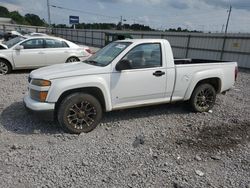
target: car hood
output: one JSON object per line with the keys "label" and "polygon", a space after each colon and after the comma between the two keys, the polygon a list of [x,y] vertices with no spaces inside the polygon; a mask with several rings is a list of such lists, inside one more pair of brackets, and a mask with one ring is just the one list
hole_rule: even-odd
{"label": "car hood", "polygon": [[41,79],[51,80],[54,79],[70,77],[77,76],[89,75],[96,74],[103,74],[108,72],[107,69],[108,71],[107,67],[101,67],[88,64],[81,62],[75,62],[73,63],[67,63],[54,65],[45,67],[35,70],[30,73],[30,77],[32,78]]}

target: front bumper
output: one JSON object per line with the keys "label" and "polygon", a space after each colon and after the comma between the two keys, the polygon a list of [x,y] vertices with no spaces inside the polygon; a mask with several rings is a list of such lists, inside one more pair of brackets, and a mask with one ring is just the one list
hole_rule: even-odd
{"label": "front bumper", "polygon": [[55,119],[54,118],[54,114],[55,104],[53,103],[39,102],[32,99],[27,95],[26,95],[23,100],[25,108],[36,115],[40,115],[38,116],[44,118],[51,120]]}

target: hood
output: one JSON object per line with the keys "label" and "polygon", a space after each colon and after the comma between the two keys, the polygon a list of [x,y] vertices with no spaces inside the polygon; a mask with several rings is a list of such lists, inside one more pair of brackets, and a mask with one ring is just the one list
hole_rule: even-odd
{"label": "hood", "polygon": [[86,75],[97,74],[107,73],[108,71],[107,67],[102,67],[91,65],[81,62],[77,62],[73,63],[67,63],[54,65],[45,67],[35,70],[30,73],[30,77],[33,78],[50,80],[54,79],[63,78],[69,77]]}

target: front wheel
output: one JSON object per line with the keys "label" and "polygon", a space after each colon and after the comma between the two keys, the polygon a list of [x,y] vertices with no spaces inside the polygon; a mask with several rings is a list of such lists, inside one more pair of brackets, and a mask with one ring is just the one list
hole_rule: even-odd
{"label": "front wheel", "polygon": [[60,125],[68,132],[76,134],[81,134],[79,133],[84,132],[86,133],[91,131],[96,128],[96,127],[99,123],[102,117],[102,109],[100,103],[96,98],[91,95],[82,93],[76,93],[70,95],[63,100],[59,107],[57,117],[58,115],[58,120]]}
{"label": "front wheel", "polygon": [[2,59],[0,59],[0,75],[4,75],[10,73],[11,72],[11,68],[10,64],[6,61]]}
{"label": "front wheel", "polygon": [[210,110],[214,106],[216,98],[216,92],[213,86],[209,84],[202,84],[198,86],[194,89],[194,90],[190,100],[190,103],[194,111],[199,112],[206,112]]}

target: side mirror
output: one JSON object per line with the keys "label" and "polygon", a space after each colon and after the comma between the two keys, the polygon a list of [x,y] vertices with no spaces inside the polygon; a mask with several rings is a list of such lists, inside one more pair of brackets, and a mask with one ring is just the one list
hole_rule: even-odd
{"label": "side mirror", "polygon": [[124,60],[119,61],[116,65],[116,67],[115,67],[117,71],[128,70],[126,69],[131,69],[131,60],[124,59]]}
{"label": "side mirror", "polygon": [[20,50],[24,49],[24,46],[20,45],[17,45],[15,48],[15,50]]}

